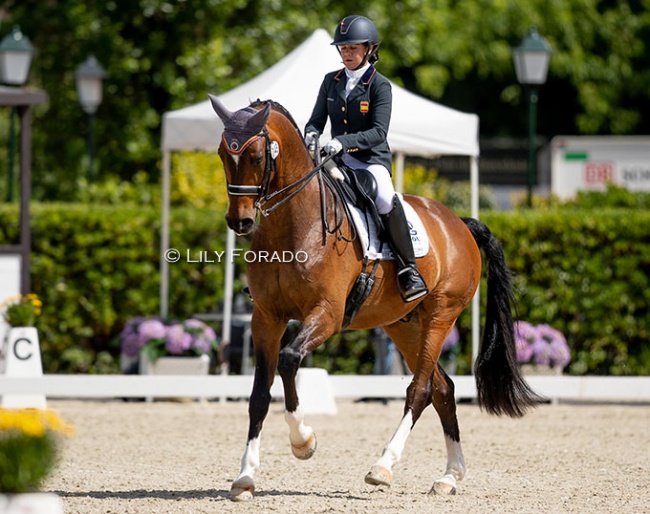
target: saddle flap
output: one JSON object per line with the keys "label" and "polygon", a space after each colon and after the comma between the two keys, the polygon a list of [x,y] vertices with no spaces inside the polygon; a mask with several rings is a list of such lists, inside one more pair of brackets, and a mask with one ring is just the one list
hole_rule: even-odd
{"label": "saddle flap", "polygon": [[378,186],[375,177],[367,169],[353,169],[348,175],[359,193],[360,193],[373,201],[376,199],[378,192]]}

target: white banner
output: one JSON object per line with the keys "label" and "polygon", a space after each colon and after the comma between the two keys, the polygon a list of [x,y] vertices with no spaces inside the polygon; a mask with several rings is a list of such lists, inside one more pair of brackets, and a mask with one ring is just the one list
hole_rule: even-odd
{"label": "white banner", "polygon": [[642,136],[625,137],[615,136],[574,137],[558,136],[551,141],[551,192],[561,198],[570,198],[575,196],[578,191],[605,191],[609,183],[624,187],[631,191],[650,191],[650,137]]}

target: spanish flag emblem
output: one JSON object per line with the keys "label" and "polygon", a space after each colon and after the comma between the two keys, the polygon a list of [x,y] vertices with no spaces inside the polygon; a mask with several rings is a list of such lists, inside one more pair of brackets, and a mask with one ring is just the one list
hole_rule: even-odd
{"label": "spanish flag emblem", "polygon": [[367,101],[361,101],[360,104],[360,112],[363,113],[367,113],[369,110],[369,102]]}

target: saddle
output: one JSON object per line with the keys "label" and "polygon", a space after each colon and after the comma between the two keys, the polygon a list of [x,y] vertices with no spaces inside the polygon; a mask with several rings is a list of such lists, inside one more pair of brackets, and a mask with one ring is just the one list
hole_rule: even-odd
{"label": "saddle", "polygon": [[350,201],[351,204],[361,209],[367,215],[371,216],[377,225],[381,234],[383,231],[383,222],[376,206],[375,202],[378,192],[378,187],[377,182],[373,175],[367,170],[362,168],[358,169],[353,169],[342,163],[338,163],[338,167],[346,179],[340,183],[342,191],[345,199]]}

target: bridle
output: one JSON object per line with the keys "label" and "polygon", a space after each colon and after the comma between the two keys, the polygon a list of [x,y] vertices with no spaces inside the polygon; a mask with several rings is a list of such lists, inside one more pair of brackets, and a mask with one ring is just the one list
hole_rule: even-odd
{"label": "bridle", "polygon": [[223,142],[228,153],[232,155],[241,155],[246,148],[261,137],[265,137],[265,168],[261,184],[256,186],[252,185],[240,185],[227,183],[227,193],[236,196],[250,196],[254,195],[259,197],[263,197],[267,194],[271,180],[276,168],[276,163],[275,158],[269,159],[272,152],[271,144],[274,143],[277,147],[277,142],[271,141],[266,126],[261,132],[247,141],[242,147],[230,148],[227,144],[225,137],[223,137]]}
{"label": "bridle", "polygon": [[[321,213],[324,227],[328,233],[340,232],[338,238],[350,241],[356,239],[356,234],[347,205],[342,199],[342,194],[337,180],[333,179],[323,166],[334,156],[326,157],[312,169],[297,180],[278,190],[269,193],[270,182],[277,168],[277,157],[279,153],[279,146],[277,142],[271,139],[266,126],[261,132],[249,140],[240,148],[232,150],[225,144],[226,151],[232,155],[240,155],[248,146],[263,136],[265,139],[265,164],[263,176],[259,185],[240,185],[227,183],[227,193],[234,196],[256,196],[255,207],[262,216],[266,217],[302,191],[314,177],[318,175],[320,186]],[[334,198],[335,223],[334,227],[330,227],[326,217],[327,203],[323,185],[332,191]],[[351,239],[346,238],[341,231],[344,217],[347,217],[354,234]],[[282,197],[269,207],[265,207],[268,203],[279,197]]]}
{"label": "bridle", "polygon": [[[265,164],[264,171],[260,185],[239,185],[228,183],[227,190],[230,195],[239,196],[256,196],[255,207],[262,215],[266,217],[301,191],[309,182],[313,177],[321,171],[323,163],[312,170],[301,178],[279,190],[269,193],[270,182],[277,168],[277,157],[279,153],[279,144],[275,141],[271,140],[266,126],[258,135],[250,139],[242,149],[236,152],[232,151],[226,146],[226,150],[232,154],[241,154],[245,148],[261,137],[265,137]],[[286,195],[271,206],[267,208],[264,206],[281,195]]]}

